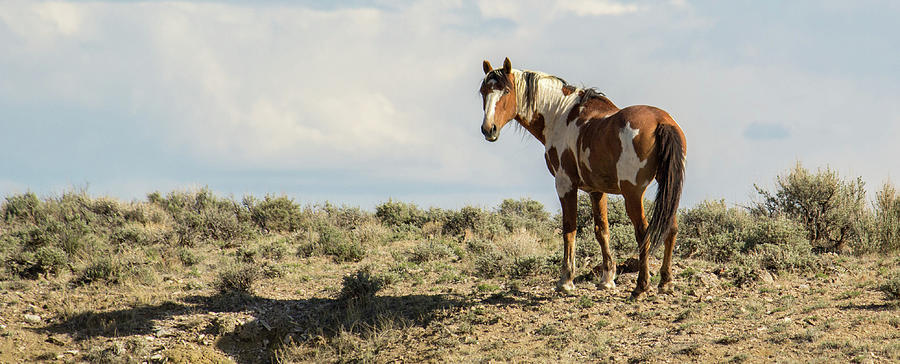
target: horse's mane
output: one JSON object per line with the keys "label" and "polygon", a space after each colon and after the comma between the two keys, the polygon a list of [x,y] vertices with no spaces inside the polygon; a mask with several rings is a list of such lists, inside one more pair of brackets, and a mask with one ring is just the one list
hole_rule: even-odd
{"label": "horse's mane", "polygon": [[582,101],[583,100],[587,100],[595,98],[608,99],[604,93],[592,87],[593,88],[587,88],[583,89]]}
{"label": "horse's mane", "polygon": [[[524,102],[529,108],[534,102],[537,82],[541,79],[547,78],[556,80],[562,83],[562,86],[581,91],[582,102],[594,99],[600,100],[602,102],[614,106],[604,93],[594,88],[578,88],[570,84],[562,78],[557,76],[535,71],[523,70],[522,75],[525,85]],[[502,69],[496,69],[488,73],[483,80],[482,87],[490,80],[495,80],[503,89],[511,90],[513,86],[509,79],[507,78]]]}

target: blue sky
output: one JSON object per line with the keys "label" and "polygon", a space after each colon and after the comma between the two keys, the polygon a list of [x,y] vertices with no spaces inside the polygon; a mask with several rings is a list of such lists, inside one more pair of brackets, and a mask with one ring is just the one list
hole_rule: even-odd
{"label": "blue sky", "polygon": [[540,1],[486,0],[482,1],[220,2],[93,2],[3,1],[0,5],[0,196],[29,190],[46,195],[86,186],[90,194],[142,200],[148,192],[207,187],[226,196],[285,194],[305,203],[328,201],[369,208],[390,198],[452,208],[467,204],[494,206],[503,198],[533,197],[552,210],[558,209],[553,181],[546,169],[540,144],[509,127],[497,143],[485,143],[479,131],[483,111],[477,90],[483,58],[498,64],[508,55],[516,68],[540,70],[604,91],[617,105],[651,104],[671,112],[688,137],[688,163],[683,206],[721,197],[735,204],[751,200],[754,183],[771,187],[775,177],[798,161],[810,168],[829,166],[845,176],[862,176],[872,192],[900,172],[900,101],[900,5],[891,1],[622,1],[584,0]]}

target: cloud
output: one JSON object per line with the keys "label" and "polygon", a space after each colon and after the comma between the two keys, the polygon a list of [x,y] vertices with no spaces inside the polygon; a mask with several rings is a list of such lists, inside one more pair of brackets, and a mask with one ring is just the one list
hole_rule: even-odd
{"label": "cloud", "polygon": [[631,13],[641,10],[640,6],[633,4],[625,4],[617,2],[605,0],[563,0],[557,3],[558,9],[573,13],[579,16],[592,16],[615,15],[619,15]]}
{"label": "cloud", "polygon": [[[743,201],[754,182],[766,180],[798,159],[809,165],[849,166],[875,186],[888,172],[871,157],[900,153],[890,139],[900,124],[895,81],[896,75],[875,66],[890,65],[897,55],[882,47],[894,38],[888,32],[884,41],[848,42],[844,46],[869,51],[860,70],[849,67],[858,57],[815,57],[815,63],[797,54],[833,54],[828,38],[817,38],[816,23],[764,6],[751,5],[758,17],[743,21],[741,5],[708,5],[674,1],[623,2],[596,0],[532,1],[381,2],[315,7],[289,2],[4,2],[0,8],[0,69],[5,77],[0,86],[0,140],[10,152],[0,165],[9,174],[0,188],[90,182],[96,188],[128,194],[158,183],[163,187],[197,183],[232,192],[277,190],[341,201],[342,196],[390,197],[466,203],[528,194],[555,208],[556,197],[537,142],[504,129],[499,143],[486,144],[478,131],[482,116],[477,91],[482,58],[497,62],[509,55],[516,67],[555,73],[575,84],[598,87],[620,105],[651,104],[669,111],[687,132],[689,159],[685,204],[709,197]],[[870,143],[855,143],[860,128],[846,117],[880,130]],[[849,40],[875,38],[846,26],[832,30]],[[792,143],[770,143],[760,152],[759,141],[788,138]],[[891,22],[875,19],[867,30]],[[813,7],[811,19],[824,14]],[[769,18],[773,11],[787,18]],[[798,40],[808,48],[795,50]]]}

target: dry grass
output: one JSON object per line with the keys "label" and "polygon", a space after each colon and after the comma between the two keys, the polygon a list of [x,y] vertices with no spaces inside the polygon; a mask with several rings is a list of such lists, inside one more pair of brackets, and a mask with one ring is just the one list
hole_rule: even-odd
{"label": "dry grass", "polygon": [[[84,251],[105,253],[69,255],[68,267],[29,280],[4,270],[0,291],[0,362],[54,361],[59,362],[157,363],[364,362],[642,362],[807,362],[887,362],[900,360],[900,303],[893,295],[900,270],[897,258],[836,256],[820,271],[781,271],[769,283],[751,277],[738,286],[726,263],[690,258],[676,258],[673,295],[658,295],[654,290],[637,302],[627,300],[636,278],[634,273],[619,274],[615,290],[601,290],[588,278],[577,281],[577,294],[563,297],[554,291],[559,261],[559,242],[517,220],[506,221],[484,210],[470,209],[464,214],[451,211],[424,211],[397,203],[381,214],[407,224],[397,227],[382,225],[365,213],[331,207],[294,214],[259,210],[286,202],[271,198],[267,204],[256,202],[259,224],[276,231],[244,230],[243,220],[222,217],[233,205],[220,203],[216,214],[205,204],[206,223],[221,223],[238,237],[218,240],[219,233],[178,233],[175,220],[158,204],[119,206],[104,200],[98,211],[143,211],[140,218],[86,232],[81,246]],[[446,221],[464,227],[472,221],[482,224],[480,232],[443,228]],[[109,232],[126,227],[118,236],[131,243],[111,243]],[[318,244],[310,254],[296,254],[307,244]],[[17,221],[3,226],[4,234],[21,227]],[[2,245],[4,257],[20,253]],[[180,218],[190,220],[189,210],[178,210]],[[630,252],[617,251],[620,260]]]}

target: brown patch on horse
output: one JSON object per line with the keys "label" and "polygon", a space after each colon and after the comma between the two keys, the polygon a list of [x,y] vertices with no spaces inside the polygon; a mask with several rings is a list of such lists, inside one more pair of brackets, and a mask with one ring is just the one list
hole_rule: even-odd
{"label": "brown patch on horse", "polygon": [[554,176],[558,170],[560,166],[560,162],[558,152],[555,147],[551,147],[546,153],[545,156],[548,161],[548,167]]}
{"label": "brown patch on horse", "polygon": [[571,109],[566,119],[566,124],[569,125],[570,123],[578,118],[581,112],[580,104],[575,104]]}
{"label": "brown patch on horse", "polygon": [[567,174],[572,182],[573,187],[581,185],[577,166],[577,162],[574,153],[571,149],[567,149],[562,152],[560,163],[562,170]]}
{"label": "brown patch on horse", "polygon": [[570,85],[563,85],[562,89],[562,93],[566,96],[568,96],[574,92],[575,91],[575,87]]}
{"label": "brown patch on horse", "polygon": [[545,143],[544,133],[545,125],[545,120],[543,115],[539,113],[535,113],[533,117],[531,122],[527,124],[521,122],[521,119],[519,124],[526,125],[525,128],[543,144]]}

